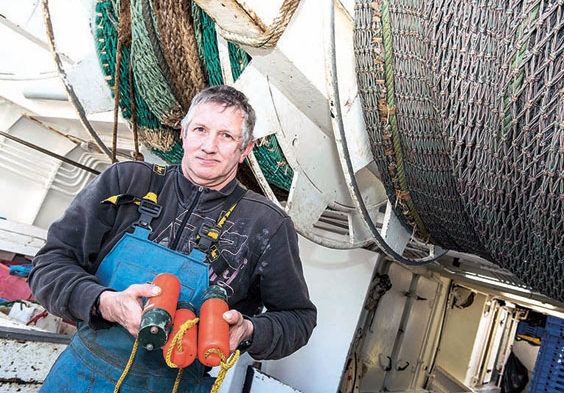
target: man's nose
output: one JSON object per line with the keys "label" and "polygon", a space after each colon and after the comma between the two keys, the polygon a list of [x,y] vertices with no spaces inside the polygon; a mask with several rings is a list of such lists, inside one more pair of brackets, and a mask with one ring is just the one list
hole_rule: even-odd
{"label": "man's nose", "polygon": [[209,133],[203,138],[202,145],[202,149],[207,152],[215,152],[217,149],[217,136],[213,133]]}

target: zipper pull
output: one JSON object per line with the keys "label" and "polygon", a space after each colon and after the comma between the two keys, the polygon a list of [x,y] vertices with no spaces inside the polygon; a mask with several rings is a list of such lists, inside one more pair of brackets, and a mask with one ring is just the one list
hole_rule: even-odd
{"label": "zipper pull", "polygon": [[203,186],[199,186],[199,187],[198,191],[201,192],[203,191]]}

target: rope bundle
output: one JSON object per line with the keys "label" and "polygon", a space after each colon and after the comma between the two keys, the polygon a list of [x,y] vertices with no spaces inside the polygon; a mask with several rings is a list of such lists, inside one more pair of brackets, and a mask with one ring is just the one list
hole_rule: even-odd
{"label": "rope bundle", "polygon": [[[167,152],[174,148],[177,138],[173,130],[161,124],[151,111],[137,90],[135,79],[130,86],[128,74],[130,63],[130,48],[123,44],[120,66],[119,91],[119,105],[125,119],[132,119],[132,107],[131,94],[133,90],[136,112],[136,121],[140,128],[142,142],[157,150]],[[104,73],[113,92],[118,34],[117,29],[117,20],[113,13],[115,9],[110,1],[99,1],[96,5],[96,23],[97,53]]]}
{"label": "rope bundle", "polygon": [[170,73],[171,85],[175,95],[181,103],[183,108],[188,108],[194,95],[205,87],[204,75],[198,53],[197,44],[192,21],[191,0],[155,0],[154,5],[160,40],[160,45]]}
{"label": "rope bundle", "polygon": [[[186,0],[179,1],[165,0],[134,0],[131,5],[127,0],[99,0],[96,6],[97,22],[96,44],[99,60],[112,92],[116,75],[116,59],[119,64],[119,75],[118,104],[124,118],[129,119],[133,126],[138,126],[141,141],[167,162],[176,164],[182,160],[183,152],[178,130],[180,121],[185,114],[194,95],[208,85],[223,84],[223,79],[217,44],[215,22],[193,2]],[[257,146],[254,151],[260,158],[259,163],[267,175],[267,181],[289,190],[293,173],[290,168],[280,172],[279,167],[289,168],[280,150],[272,147]],[[251,58],[238,45],[228,42],[232,78],[237,79]],[[118,35],[122,37],[118,53]],[[126,11],[120,16],[120,7]]]}
{"label": "rope bundle", "polygon": [[178,129],[185,112],[174,95],[170,86],[171,76],[161,50],[153,20],[154,14],[149,0],[134,0],[131,8],[132,28],[132,61],[138,89],[140,93],[160,122],[174,128]]}

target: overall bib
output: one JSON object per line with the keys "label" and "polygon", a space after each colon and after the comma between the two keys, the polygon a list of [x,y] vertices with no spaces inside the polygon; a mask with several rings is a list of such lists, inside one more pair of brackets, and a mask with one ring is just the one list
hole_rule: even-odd
{"label": "overall bib", "polygon": [[[124,290],[132,284],[151,282],[158,273],[173,273],[181,283],[180,300],[190,301],[199,311],[202,301],[202,294],[209,284],[209,267],[219,276],[228,267],[227,262],[221,257],[217,244],[224,223],[247,191],[238,186],[226,199],[223,213],[214,226],[202,225],[197,236],[197,245],[188,256],[148,240],[151,220],[159,216],[161,208],[157,203],[157,195],[163,187],[166,168],[154,165],[148,194],[141,199],[130,195],[117,195],[102,202],[117,205],[134,202],[139,204],[140,219],[133,224],[135,229],[133,233],[126,233],[103,259],[96,273],[102,285],[120,291]],[[79,323],[77,332],[69,345],[55,362],[39,393],[93,393],[113,391],[128,362],[135,340],[123,327],[117,325],[107,329],[92,329],[87,324]],[[150,393],[171,393],[179,370],[167,366],[161,348],[149,352],[139,346],[130,369],[120,388],[121,393],[145,392]],[[190,366],[184,369],[178,388],[178,393],[209,393],[215,380],[205,374],[205,367],[196,359]]]}
{"label": "overall bib", "polygon": [[[179,300],[191,301],[198,310],[201,305],[201,295],[208,286],[208,265],[203,261],[207,256],[196,248],[187,256],[148,240],[149,230],[137,226],[133,234],[126,233],[103,260],[96,273],[102,284],[118,291],[125,290],[130,284],[151,282],[158,273],[170,273],[176,275],[182,284]],[[40,391],[41,393],[88,392],[112,392],[128,361],[135,339],[122,327],[117,325],[108,329],[93,330],[87,324],[81,323],[72,341],[53,366]],[[120,388],[121,393],[146,392],[171,392],[179,370],[167,367],[161,348],[149,351],[139,346],[130,370]],[[204,366],[196,359],[193,364],[185,368],[177,392],[196,393],[208,393],[215,379],[205,375]]]}

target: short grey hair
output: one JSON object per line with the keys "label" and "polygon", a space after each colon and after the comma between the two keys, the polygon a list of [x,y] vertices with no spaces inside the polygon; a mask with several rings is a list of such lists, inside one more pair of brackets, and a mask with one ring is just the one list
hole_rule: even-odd
{"label": "short grey hair", "polygon": [[214,103],[223,105],[225,109],[233,107],[244,113],[244,120],[242,128],[242,145],[240,149],[243,150],[253,139],[253,132],[256,120],[255,112],[244,93],[230,86],[224,85],[219,85],[206,88],[200,92],[192,99],[190,107],[185,117],[181,122],[182,129],[187,133],[187,128],[193,117],[196,107],[201,104],[208,103]]}

